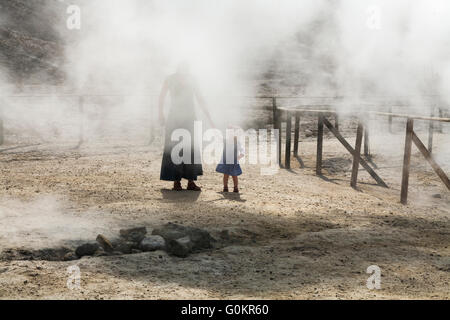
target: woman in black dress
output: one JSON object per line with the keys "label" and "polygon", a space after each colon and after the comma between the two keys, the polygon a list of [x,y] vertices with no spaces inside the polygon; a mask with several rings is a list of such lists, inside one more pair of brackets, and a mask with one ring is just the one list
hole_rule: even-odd
{"label": "woman in black dress", "polygon": [[[194,157],[195,151],[200,152],[203,150],[194,150],[194,123],[197,119],[195,112],[195,98],[201,108],[205,113],[211,125],[214,127],[204,100],[199,91],[189,71],[189,67],[187,63],[182,63],[178,68],[177,72],[166,79],[162,88],[159,100],[159,117],[161,125],[166,126],[165,131],[165,145],[161,168],[160,179],[174,182],[173,190],[179,191],[182,190],[181,181],[183,178],[188,180],[187,190],[202,191],[195,183],[197,177],[203,174],[202,163],[194,163]],[[191,163],[174,164],[171,157],[172,150],[179,142],[175,141],[171,141],[171,135],[175,129],[185,129],[191,134],[191,150],[189,150],[191,155]],[[171,102],[171,106],[166,122],[163,111],[166,96],[170,92]]]}

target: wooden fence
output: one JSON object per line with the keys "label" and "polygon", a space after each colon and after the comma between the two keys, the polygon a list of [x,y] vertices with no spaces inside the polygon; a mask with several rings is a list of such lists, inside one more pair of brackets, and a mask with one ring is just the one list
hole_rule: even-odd
{"label": "wooden fence", "polygon": [[[356,131],[356,137],[355,148],[343,137],[339,130],[339,113],[328,108],[320,109],[310,109],[277,107],[276,99],[274,97],[273,102],[274,128],[279,130],[279,147],[278,160],[281,165],[281,153],[282,137],[281,130],[283,121],[286,121],[285,158],[284,165],[286,169],[290,169],[292,124],[294,119],[294,144],[293,153],[296,158],[298,154],[300,123],[301,116],[307,114],[316,114],[318,123],[317,136],[316,175],[322,175],[322,164],[323,142],[324,127],[326,126],[329,130],[353,157],[352,170],[350,185],[356,189],[359,169],[360,164],[381,187],[389,187],[361,155],[363,136],[365,141],[364,154],[368,154],[369,134],[367,128],[364,124],[364,119],[368,119],[369,115],[387,117],[391,128],[392,124],[392,118],[407,118],[405,146],[401,190],[401,204],[407,204],[409,174],[410,174],[411,145],[414,143],[429,163],[438,176],[450,191],[450,182],[448,177],[434,159],[431,152],[435,123],[450,123],[450,118],[401,114],[385,112],[367,111],[362,111],[351,115],[357,119],[358,123]],[[429,122],[429,129],[428,150],[415,133],[413,128],[414,120],[424,120]],[[334,116],[335,122],[334,126],[329,119]]]}

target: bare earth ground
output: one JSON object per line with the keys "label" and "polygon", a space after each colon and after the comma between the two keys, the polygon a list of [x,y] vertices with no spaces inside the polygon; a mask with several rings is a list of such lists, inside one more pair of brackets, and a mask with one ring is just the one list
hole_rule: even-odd
{"label": "bare earth ground", "polygon": [[[161,251],[109,257],[88,257],[69,262],[27,261],[0,261],[0,299],[248,299],[252,298],[293,299],[407,299],[411,298],[450,299],[450,194],[418,153],[414,153],[410,186],[410,205],[399,205],[399,189],[402,155],[387,156],[373,150],[377,171],[389,185],[389,190],[376,186],[364,170],[360,171],[359,192],[349,187],[350,168],[349,155],[334,139],[326,139],[324,155],[325,163],[324,177],[315,177],[315,139],[300,143],[300,153],[306,168],[300,168],[298,161],[293,158],[291,171],[281,170],[275,176],[261,176],[259,166],[243,165],[244,174],[241,178],[241,196],[221,193],[221,176],[214,172],[214,166],[205,166],[205,175],[198,181],[203,188],[201,193],[168,191],[170,184],[159,180],[161,150],[159,145],[148,146],[90,143],[77,150],[68,145],[51,144],[6,150],[0,153],[0,209],[4,210],[0,239],[0,249],[66,242],[84,237],[94,240],[97,233],[115,234],[120,227],[145,225],[149,230],[169,221],[208,229],[215,237],[222,229],[228,229],[236,241],[222,249],[194,254],[185,259],[172,257]],[[366,268],[377,264],[382,270],[381,290],[368,290]],[[74,264],[81,268],[81,290],[67,289],[67,267]],[[14,215],[28,212],[37,219],[26,222]],[[403,134],[396,138],[398,149],[403,149]],[[49,213],[51,228],[45,223],[46,211],[59,213]],[[435,152],[439,152],[438,135]],[[46,231],[39,230],[42,222]],[[16,147],[10,144],[1,149]]]}

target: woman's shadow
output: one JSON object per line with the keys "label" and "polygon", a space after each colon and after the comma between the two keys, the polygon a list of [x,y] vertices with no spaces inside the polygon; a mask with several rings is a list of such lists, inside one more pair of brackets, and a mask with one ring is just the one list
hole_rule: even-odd
{"label": "woman's shadow", "polygon": [[162,199],[171,202],[193,202],[197,201],[201,193],[202,192],[194,191],[190,191],[186,190],[180,191],[176,191],[168,189],[161,189]]}

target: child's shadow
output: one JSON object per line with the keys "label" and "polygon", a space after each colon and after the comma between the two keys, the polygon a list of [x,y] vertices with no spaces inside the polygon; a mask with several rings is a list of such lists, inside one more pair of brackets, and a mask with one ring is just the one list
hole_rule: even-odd
{"label": "child's shadow", "polygon": [[197,201],[201,193],[202,192],[194,191],[190,191],[186,190],[180,191],[176,191],[168,189],[160,189],[161,193],[164,200],[167,200],[173,202],[193,202]]}
{"label": "child's shadow", "polygon": [[241,199],[240,194],[241,193],[227,192],[218,192],[218,193],[223,195],[224,199],[225,199],[238,202],[246,202],[246,200],[245,199]]}

